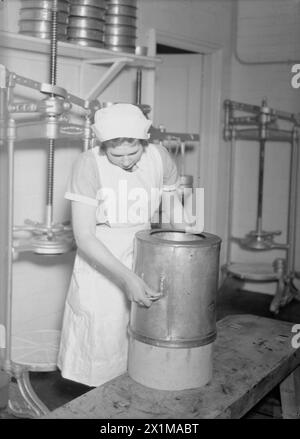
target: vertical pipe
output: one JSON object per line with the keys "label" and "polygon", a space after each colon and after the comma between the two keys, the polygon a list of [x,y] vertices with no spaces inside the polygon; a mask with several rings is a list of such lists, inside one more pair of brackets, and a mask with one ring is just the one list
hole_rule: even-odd
{"label": "vertical pipe", "polygon": [[140,68],[137,69],[136,82],[136,103],[137,105],[141,105],[142,97],[142,69]]}
{"label": "vertical pipe", "polygon": [[261,234],[262,230],[262,218],[263,198],[263,194],[264,172],[265,150],[265,139],[261,139],[260,141],[259,148],[259,163],[258,194],[257,215],[256,230],[258,234]]}
{"label": "vertical pipe", "polygon": [[15,128],[15,123],[13,119],[8,120],[7,146],[8,148],[8,196],[7,201],[8,207],[7,217],[8,225],[7,248],[7,286],[6,309],[6,341],[5,366],[8,371],[10,370],[12,346],[11,348],[12,339],[12,261],[13,239],[13,207],[14,185],[14,150]]}
{"label": "vertical pipe", "polygon": [[[50,228],[53,220],[53,199],[54,177],[54,170],[55,148],[55,140],[50,138],[49,143],[48,153],[48,157],[47,190],[46,213],[46,224],[48,228]],[[52,19],[51,37],[50,48],[50,81],[51,85],[56,85],[57,75],[57,10],[58,12],[57,4],[57,0],[53,0],[52,15],[51,13]],[[53,97],[55,95],[50,95]]]}
{"label": "vertical pipe", "polygon": [[235,131],[236,130],[232,129],[231,134],[230,152],[229,171],[229,191],[228,212],[228,216],[227,237],[226,260],[227,265],[231,263],[231,240],[232,234],[233,212],[233,203],[234,181],[235,159],[236,142],[235,135]]}
{"label": "vertical pipe", "polygon": [[298,159],[299,137],[295,128],[292,135],[291,146],[290,175],[289,192],[288,217],[287,241],[288,245],[287,258],[287,272],[293,274],[295,269],[295,262],[296,228],[297,199],[297,190],[298,168]]}

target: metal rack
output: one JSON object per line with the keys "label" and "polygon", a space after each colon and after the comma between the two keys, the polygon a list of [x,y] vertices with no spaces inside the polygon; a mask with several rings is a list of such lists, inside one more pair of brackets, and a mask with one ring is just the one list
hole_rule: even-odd
{"label": "metal rack", "polygon": [[[300,116],[288,112],[278,111],[269,107],[265,98],[260,106],[252,105],[229,100],[224,101],[225,118],[224,131],[224,139],[231,142],[230,159],[230,186],[227,251],[226,263],[223,267],[223,275],[240,279],[244,281],[262,282],[277,281],[277,287],[276,292],[270,306],[270,311],[277,314],[280,308],[294,299],[300,300],[300,294],[294,283],[294,279],[300,275],[295,270],[296,210],[297,192],[297,182]],[[285,243],[279,243],[274,240],[275,236],[281,235],[281,231],[267,231],[263,229],[263,196],[265,148],[267,142],[283,142],[291,145],[289,196],[287,219],[287,238]],[[256,228],[248,233],[245,237],[241,238],[232,236],[233,195],[234,181],[234,165],[236,145],[236,141],[259,141],[259,168]],[[256,252],[280,249],[286,251],[286,258],[277,258],[270,264],[252,263],[248,264],[232,262],[231,258],[232,242],[236,243],[243,249]],[[281,120],[289,125],[289,129],[279,129],[278,124]]]}

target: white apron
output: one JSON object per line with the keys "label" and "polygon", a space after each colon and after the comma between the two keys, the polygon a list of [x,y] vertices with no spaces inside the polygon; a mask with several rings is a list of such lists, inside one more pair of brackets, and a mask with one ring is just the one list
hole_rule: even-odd
{"label": "white apron", "polygon": [[[127,359],[128,341],[127,328],[129,320],[130,303],[125,294],[115,283],[88,262],[78,250],[76,257],[72,276],[65,307],[60,347],[58,358],[58,365],[63,377],[91,386],[97,386],[124,373],[127,369]],[[102,223],[96,227],[96,236],[127,268],[132,268],[133,246],[136,232],[150,227],[150,218],[159,205],[159,192],[162,188],[163,180],[163,167],[160,155],[155,146],[149,145],[145,150],[138,164],[138,169],[133,172],[128,172],[117,166],[110,163],[105,154],[100,156],[98,148],[93,149],[98,165],[101,187],[108,189],[104,201],[100,203],[96,213],[96,224]],[[144,191],[152,198],[151,208],[138,209],[138,214],[142,213],[142,221],[140,215],[136,215],[133,223],[124,223],[124,218],[116,216],[114,206],[119,206],[126,201],[124,187],[132,197],[128,207],[137,199],[136,189]],[[110,226],[102,224],[110,218]],[[104,197],[101,189],[97,198]],[[153,195],[152,187],[157,189]],[[119,182],[123,180],[122,187]]]}

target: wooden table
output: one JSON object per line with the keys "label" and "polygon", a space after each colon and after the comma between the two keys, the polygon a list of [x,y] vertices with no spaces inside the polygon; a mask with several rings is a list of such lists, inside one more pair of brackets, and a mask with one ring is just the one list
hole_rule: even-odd
{"label": "wooden table", "polygon": [[292,347],[292,338],[296,335],[291,331],[294,324],[286,322],[249,315],[231,315],[218,322],[218,334],[214,349],[213,381],[201,388],[170,392],[151,389],[136,383],[126,374],[114,379],[55,410],[42,418],[121,419],[166,419],[241,418],[267,394],[276,386],[280,385],[283,418],[300,418],[300,346]]}

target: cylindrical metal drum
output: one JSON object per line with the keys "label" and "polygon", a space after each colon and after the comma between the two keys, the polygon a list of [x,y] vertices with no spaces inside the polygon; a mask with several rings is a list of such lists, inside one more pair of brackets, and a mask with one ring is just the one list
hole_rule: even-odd
{"label": "cylindrical metal drum", "polygon": [[71,5],[70,8],[69,22],[67,34],[69,42],[75,44],[88,47],[96,47],[100,48],[104,46],[104,33],[106,5],[106,1],[102,0],[70,0]]}
{"label": "cylindrical metal drum", "polygon": [[[40,38],[51,39],[53,7],[53,0],[22,0],[19,15],[20,18],[19,23],[19,31],[21,34],[33,36]],[[57,0],[57,36],[59,40],[66,40],[67,34],[67,29],[69,14],[69,2],[66,0]]]}
{"label": "cylindrical metal drum", "polygon": [[[53,7],[53,0],[22,0],[21,4],[21,8],[24,9],[40,9],[51,10]],[[58,0],[58,10],[64,12],[69,12],[69,0]]]}
{"label": "cylindrical metal drum", "polygon": [[135,380],[149,387],[171,390],[199,387],[205,384],[212,378],[212,344],[216,337],[216,295],[218,282],[220,241],[217,236],[206,233],[195,235],[173,230],[148,230],[137,233],[135,243],[135,257],[134,270],[152,289],[160,292],[163,296],[158,300],[153,302],[149,309],[132,303],[129,331],[130,335],[128,369],[129,375]]}
{"label": "cylindrical metal drum", "polygon": [[88,6],[82,6],[77,4],[75,5],[71,4],[70,11],[70,16],[74,17],[73,16],[85,18],[92,18],[102,20],[104,20],[105,14],[105,9],[103,8]]}
{"label": "cylindrical metal drum", "polygon": [[135,53],[136,34],[137,6],[136,0],[107,0],[106,21],[104,37],[105,47],[110,50],[121,52]]}

